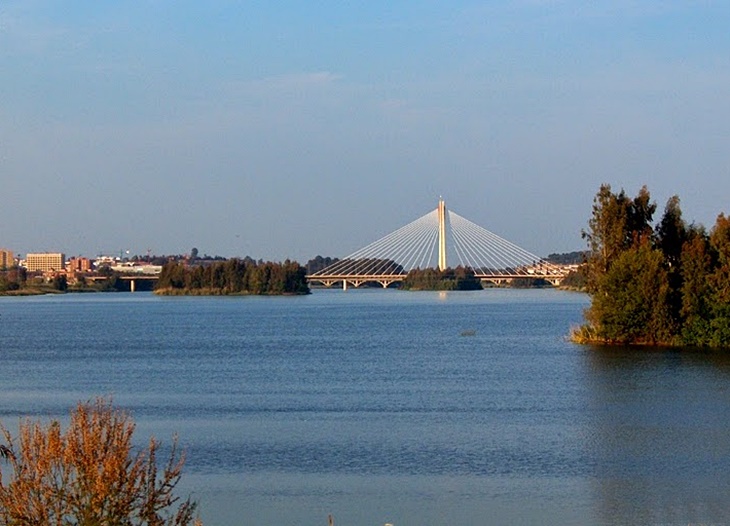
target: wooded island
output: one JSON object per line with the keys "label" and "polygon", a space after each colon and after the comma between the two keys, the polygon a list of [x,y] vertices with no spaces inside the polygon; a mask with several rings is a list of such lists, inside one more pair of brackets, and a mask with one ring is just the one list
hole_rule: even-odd
{"label": "wooded island", "polygon": [[588,241],[589,254],[583,269],[587,291],[591,296],[591,304],[585,313],[585,324],[572,332],[572,340],[583,343],[633,344],[711,347],[730,348],[730,219],[721,213],[709,234],[702,225],[686,224],[682,217],[679,197],[673,196],[668,200],[662,217],[654,227],[652,222],[656,208],[645,186],[633,200],[622,191],[615,194],[607,184],[601,187],[594,200],[592,216],[582,236]]}
{"label": "wooded island", "polygon": [[164,265],[160,274],[159,280],[154,290],[156,294],[169,295],[217,295],[248,294],[259,295],[306,294],[310,292],[306,278],[306,269],[297,263],[288,260],[283,263],[249,261],[235,258],[203,266],[188,266],[179,262],[171,262]]}
{"label": "wooded island", "polygon": [[480,280],[476,278],[473,270],[460,266],[454,269],[450,268],[444,270],[432,269],[414,269],[409,271],[401,286],[403,290],[481,290],[482,286]]}

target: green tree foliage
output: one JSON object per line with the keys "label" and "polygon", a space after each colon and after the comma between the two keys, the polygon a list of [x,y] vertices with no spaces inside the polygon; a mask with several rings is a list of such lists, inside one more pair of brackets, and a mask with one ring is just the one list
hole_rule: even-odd
{"label": "green tree foliage", "polygon": [[414,269],[409,272],[402,284],[402,288],[408,290],[481,290],[482,286],[480,280],[476,278],[474,272],[470,269],[460,266],[454,269],[449,268],[442,271],[430,268],[424,269]]}
{"label": "green tree foliage", "polygon": [[307,270],[307,274],[311,275],[339,261],[339,258],[323,257],[319,254],[315,258],[311,259],[307,262],[305,266]]}
{"label": "green tree foliage", "polygon": [[680,200],[678,196],[673,196],[668,200],[664,214],[656,230],[656,245],[664,253],[667,263],[671,266],[678,266],[680,262],[682,250],[688,234],[686,225],[682,217],[682,213],[680,207]]}
{"label": "green tree foliage", "polygon": [[671,317],[678,322],[681,316],[682,302],[682,279],[681,266],[682,250],[688,236],[687,227],[682,217],[680,206],[680,200],[678,196],[673,196],[667,202],[664,213],[656,229],[655,236],[655,244],[664,256],[664,260],[670,289],[667,299]]}
{"label": "green tree foliage", "polygon": [[730,219],[721,214],[709,236],[701,226],[687,226],[682,217],[679,198],[674,196],[668,200],[664,213],[654,230],[651,223],[655,207],[645,186],[633,200],[623,192],[613,193],[609,185],[603,185],[596,196],[588,231],[582,234],[589,244],[589,253],[585,267],[587,289],[592,297],[592,304],[586,312],[586,324],[575,333],[576,340],[610,343],[625,343],[730,347]]}
{"label": "green tree foliage", "polygon": [[111,292],[129,290],[129,287],[125,285],[119,273],[110,269],[109,267],[102,267],[103,272],[99,272],[102,276],[106,276],[106,279],[96,282],[94,288],[102,292]]}
{"label": "green tree foliage", "polygon": [[346,273],[350,274],[369,275],[389,275],[402,274],[406,271],[402,266],[393,259],[375,258],[360,258],[358,259],[347,259],[339,260],[336,268],[343,269],[347,269]]}
{"label": "green tree foliage", "polygon": [[181,262],[169,262],[163,266],[155,291],[162,294],[206,294],[217,295],[240,294],[272,295],[279,294],[308,294],[309,290],[306,279],[306,269],[297,263],[288,260],[283,263],[263,262],[256,262],[250,259],[243,260],[234,258],[226,261],[214,262],[204,266],[187,266]]}
{"label": "green tree foliage", "polygon": [[681,332],[682,340],[689,345],[702,345],[710,340],[711,301],[710,276],[713,265],[710,253],[709,237],[702,228],[691,228],[688,232],[687,239],[683,245],[680,264],[682,279],[681,297],[682,303],[680,314],[683,322]]}
{"label": "green tree foliage", "polygon": [[730,346],[730,218],[720,213],[710,235],[710,245],[714,255],[715,264],[709,277],[711,301],[710,338],[709,344],[713,346]]}
{"label": "green tree foliage", "polygon": [[560,284],[561,288],[579,291],[582,291],[586,289],[587,280],[586,275],[586,269],[584,265],[582,265],[576,270],[572,271],[564,278]]}
{"label": "green tree foliage", "polygon": [[546,261],[558,265],[574,265],[583,264],[588,254],[586,251],[574,251],[567,253],[552,253],[547,256]]}
{"label": "green tree foliage", "polygon": [[589,320],[601,329],[600,333],[603,340],[613,343],[645,343],[654,344],[666,342],[671,338],[671,318],[668,305],[669,284],[661,253],[651,248],[647,241],[639,246],[621,252],[600,281],[600,293],[595,295],[589,313]]}
{"label": "green tree foliage", "polygon": [[27,273],[24,268],[14,267],[5,271],[0,271],[0,293],[22,289],[26,285],[27,277]]}
{"label": "green tree foliage", "polygon": [[587,284],[589,292],[595,292],[601,278],[607,272],[614,261],[622,252],[641,243],[643,239],[649,238],[653,232],[651,222],[657,206],[650,202],[650,196],[646,187],[642,187],[636,198],[630,199],[623,190],[617,194],[612,193],[610,184],[601,186],[594,200],[592,217],[589,221],[589,230],[582,233],[583,237],[587,240],[589,248],[586,271]]}
{"label": "green tree foliage", "polygon": [[52,282],[52,286],[55,290],[62,291],[67,291],[68,287],[67,279],[65,275],[58,275],[53,278]]}
{"label": "green tree foliage", "polygon": [[525,277],[515,278],[509,281],[507,286],[514,289],[544,288],[548,287],[552,287],[553,285],[543,278]]}

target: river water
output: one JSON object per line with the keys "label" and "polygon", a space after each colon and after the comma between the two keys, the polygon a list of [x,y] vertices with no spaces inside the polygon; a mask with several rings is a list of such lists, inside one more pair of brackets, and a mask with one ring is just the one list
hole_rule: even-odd
{"label": "river water", "polygon": [[188,454],[180,493],[194,496],[206,525],[325,525],[331,513],[336,525],[645,524],[730,523],[730,356],[724,354],[581,347],[565,341],[570,327],[579,323],[588,301],[585,295],[551,290],[502,290],[438,293],[367,289],[363,290],[317,290],[307,297],[156,297],[148,293],[89,294],[0,299],[0,421],[12,429],[21,416],[63,417],[76,402],[104,394],[131,412],[137,424],[137,440],[143,445],[151,434],[168,444],[176,432]]}

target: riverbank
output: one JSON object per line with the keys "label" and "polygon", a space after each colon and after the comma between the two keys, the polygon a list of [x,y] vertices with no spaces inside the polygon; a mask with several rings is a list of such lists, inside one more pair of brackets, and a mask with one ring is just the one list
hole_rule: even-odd
{"label": "riverbank", "polygon": [[0,297],[21,297],[47,295],[77,294],[111,292],[118,292],[118,290],[98,287],[99,286],[70,287],[64,290],[60,290],[50,286],[32,286],[13,290],[0,291]]}
{"label": "riverbank", "polygon": [[0,291],[0,297],[18,297],[33,296],[51,294],[62,294],[66,291],[60,291],[55,289],[37,288],[24,288],[20,289],[5,291]]}
{"label": "riverbank", "polygon": [[258,293],[247,291],[232,291],[227,289],[217,288],[180,288],[167,287],[165,288],[158,288],[153,291],[155,295],[168,296],[250,296],[254,295],[265,296],[297,296],[311,294],[309,290],[301,292],[270,292]]}

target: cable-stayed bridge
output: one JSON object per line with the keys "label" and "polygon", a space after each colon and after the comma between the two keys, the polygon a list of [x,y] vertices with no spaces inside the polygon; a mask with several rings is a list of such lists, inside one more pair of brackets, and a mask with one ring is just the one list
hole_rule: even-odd
{"label": "cable-stayed bridge", "polygon": [[447,269],[449,265],[459,266],[472,270],[477,278],[499,284],[525,278],[543,279],[557,286],[568,273],[564,268],[550,263],[541,258],[447,209],[443,200],[439,200],[438,208],[329,266],[308,276],[310,282],[319,282],[328,287],[340,281],[345,289],[349,284],[358,287],[366,282],[375,282],[387,287],[394,282],[403,281],[410,270],[432,268]]}

